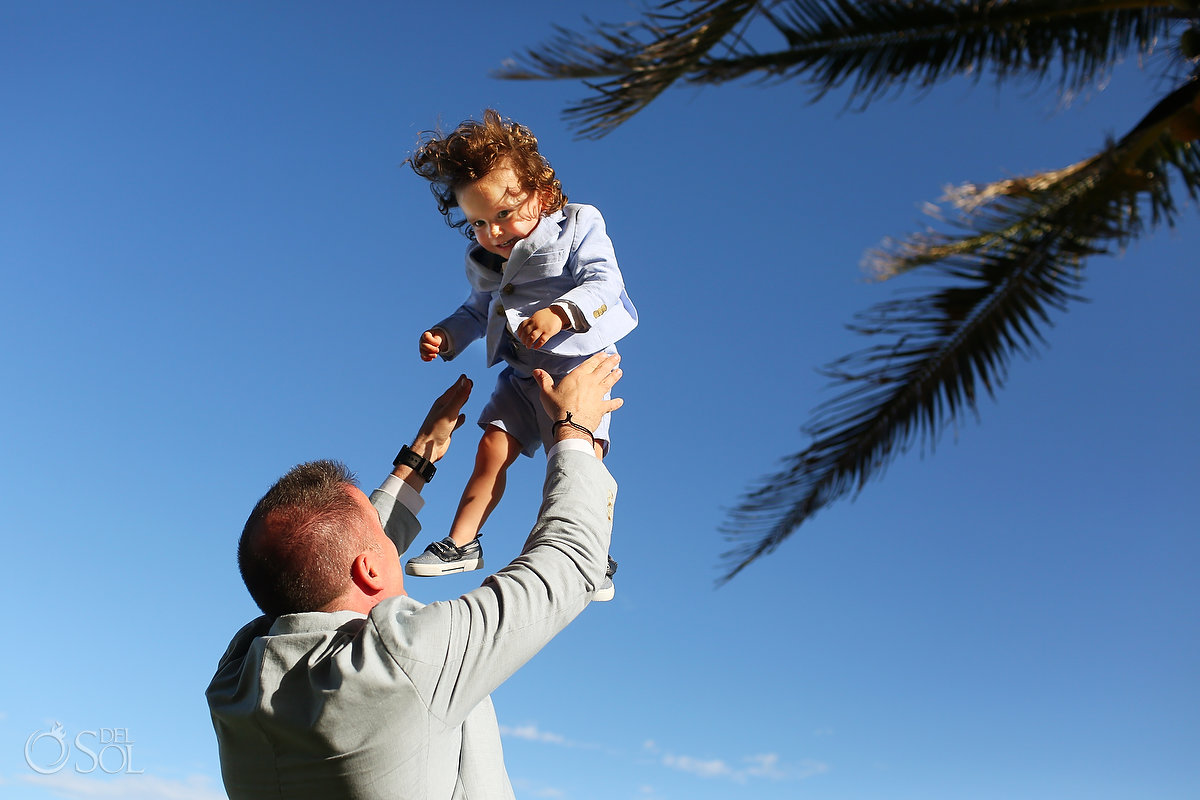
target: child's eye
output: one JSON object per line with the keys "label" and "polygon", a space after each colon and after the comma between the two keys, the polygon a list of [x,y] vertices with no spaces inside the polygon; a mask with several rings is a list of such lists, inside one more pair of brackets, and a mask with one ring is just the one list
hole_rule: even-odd
{"label": "child's eye", "polygon": [[482,228],[485,223],[481,220],[476,220],[471,223],[472,227],[477,228]]}
{"label": "child's eye", "polygon": [[511,210],[501,210],[498,215],[498,219],[505,219],[511,214]]}

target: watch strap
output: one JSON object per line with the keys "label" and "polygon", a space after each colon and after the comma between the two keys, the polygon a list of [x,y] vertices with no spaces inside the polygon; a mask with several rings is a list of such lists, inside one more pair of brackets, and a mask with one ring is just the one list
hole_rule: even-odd
{"label": "watch strap", "polygon": [[406,466],[412,469],[427,483],[433,478],[436,472],[436,468],[432,462],[412,450],[408,445],[403,445],[393,462],[393,466]]}

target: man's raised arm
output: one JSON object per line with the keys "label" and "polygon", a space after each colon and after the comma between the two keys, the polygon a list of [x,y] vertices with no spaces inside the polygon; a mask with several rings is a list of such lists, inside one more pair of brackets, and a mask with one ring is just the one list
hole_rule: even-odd
{"label": "man's raised arm", "polygon": [[395,544],[399,553],[404,553],[421,529],[416,517],[424,502],[419,493],[436,471],[433,464],[441,459],[448,450],[452,436],[466,421],[462,409],[471,394],[472,382],[465,375],[461,376],[434,402],[411,444],[403,446],[395,459],[393,471],[378,489],[371,493],[370,500],[378,512],[385,531]]}

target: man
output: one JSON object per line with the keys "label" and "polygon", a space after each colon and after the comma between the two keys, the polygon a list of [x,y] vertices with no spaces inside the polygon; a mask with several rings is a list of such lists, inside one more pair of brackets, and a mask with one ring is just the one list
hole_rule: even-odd
{"label": "man", "polygon": [[264,614],[236,634],[206,692],[217,736],[225,786],[230,798],[411,798],[488,800],[514,797],[506,772],[490,693],[581,612],[605,578],[616,485],[594,453],[590,435],[604,413],[621,407],[621,399],[602,399],[621,376],[617,357],[599,354],[555,384],[545,372],[536,371],[546,412],[556,420],[540,514],[520,556],[474,591],[452,601],[423,605],[406,596],[399,556],[418,534],[419,492],[448,447],[472,387],[464,375],[434,403],[411,446],[402,449],[394,472],[368,500],[342,466],[327,461],[296,466],[261,499],[248,519],[239,544],[239,564],[248,588]]}

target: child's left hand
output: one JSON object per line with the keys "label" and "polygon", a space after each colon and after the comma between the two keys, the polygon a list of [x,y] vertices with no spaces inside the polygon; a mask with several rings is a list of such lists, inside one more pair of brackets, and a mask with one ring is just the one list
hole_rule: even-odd
{"label": "child's left hand", "polygon": [[517,337],[527,348],[538,349],[565,327],[568,321],[564,310],[557,306],[552,306],[538,310],[517,328]]}

